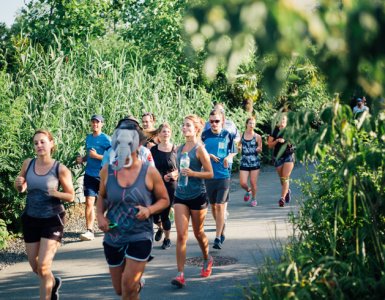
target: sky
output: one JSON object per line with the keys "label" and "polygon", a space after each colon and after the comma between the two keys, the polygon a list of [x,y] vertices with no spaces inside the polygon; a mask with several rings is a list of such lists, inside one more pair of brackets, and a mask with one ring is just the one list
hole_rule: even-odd
{"label": "sky", "polygon": [[0,0],[0,22],[4,22],[9,27],[13,24],[17,10],[23,7],[24,5],[24,0]]}

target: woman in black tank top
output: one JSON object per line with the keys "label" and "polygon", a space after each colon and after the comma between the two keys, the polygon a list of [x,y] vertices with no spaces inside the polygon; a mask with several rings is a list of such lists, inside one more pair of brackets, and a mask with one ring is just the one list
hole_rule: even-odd
{"label": "woman in black tank top", "polygon": [[168,123],[162,123],[158,129],[158,138],[160,143],[151,148],[151,153],[153,157],[155,165],[162,177],[164,182],[170,199],[170,206],[160,213],[161,214],[154,215],[154,223],[158,225],[159,229],[155,236],[155,241],[160,241],[163,231],[165,235],[162,246],[162,249],[167,249],[171,247],[170,233],[171,225],[169,214],[173,203],[176,186],[177,173],[176,156],[176,148],[170,141],[172,132],[171,127]]}
{"label": "woman in black tank top", "polygon": [[[72,202],[74,199],[74,191],[71,173],[68,168],[54,160],[51,156],[55,147],[54,141],[51,133],[45,130],[37,130],[33,137],[33,141],[36,158],[32,159],[26,159],[23,163],[21,170],[15,181],[15,188],[20,193],[27,192],[27,206],[22,216],[23,232],[27,255],[32,271],[38,275],[40,280],[40,298],[43,299],[49,298],[58,299],[58,291],[61,285],[61,278],[53,275],[51,269],[52,261],[63,236],[65,211],[63,205],[58,201]],[[61,185],[61,191],[58,190]]]}

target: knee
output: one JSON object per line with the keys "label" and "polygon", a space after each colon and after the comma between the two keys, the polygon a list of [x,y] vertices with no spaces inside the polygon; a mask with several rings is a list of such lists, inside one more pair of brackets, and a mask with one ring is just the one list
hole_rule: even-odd
{"label": "knee", "polygon": [[203,240],[206,236],[204,232],[205,231],[194,231],[194,235],[195,237],[198,241]]}
{"label": "knee", "polygon": [[40,277],[44,277],[50,274],[51,272],[50,268],[46,265],[42,264],[40,264],[36,267],[36,271],[33,272],[37,273]]}
{"label": "knee", "polygon": [[139,287],[139,282],[133,281],[128,281],[128,282],[125,287],[125,294],[130,296],[129,299],[133,298],[133,295],[136,295],[138,293]]}
{"label": "knee", "polygon": [[188,237],[187,233],[185,234],[177,234],[177,242],[181,244],[186,244],[187,242]]}
{"label": "knee", "polygon": [[246,181],[240,181],[240,184],[242,188],[247,190],[248,189],[248,185]]}
{"label": "knee", "polygon": [[162,221],[163,227],[164,230],[169,231],[171,228],[171,223],[169,219]]}
{"label": "knee", "polygon": [[285,184],[289,184],[290,178],[289,176],[284,177],[286,176],[281,176],[280,179],[282,185]]}

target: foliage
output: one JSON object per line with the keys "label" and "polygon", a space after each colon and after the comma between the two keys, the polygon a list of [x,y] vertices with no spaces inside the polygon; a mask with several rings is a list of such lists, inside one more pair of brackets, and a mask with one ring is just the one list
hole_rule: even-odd
{"label": "foliage", "polygon": [[103,36],[107,31],[109,24],[109,17],[108,12],[110,8],[109,2],[104,0],[74,0],[70,1],[62,0],[33,0],[27,2],[21,11],[20,15],[17,17],[16,22],[12,27],[20,33],[27,34],[32,41],[41,45],[46,49],[51,45],[55,45],[58,36],[66,47],[74,43],[66,43],[69,41],[82,42],[89,36]]}
{"label": "foliage", "polygon": [[348,95],[359,86],[371,97],[382,96],[385,77],[383,70],[384,64],[384,54],[381,43],[385,34],[385,22],[384,3],[380,1],[318,1],[317,7],[313,1],[306,5],[300,5],[295,1],[237,0],[221,1],[202,1],[190,11],[185,23],[192,46],[196,51],[206,50],[208,54],[204,68],[209,76],[215,76],[215,69],[224,62],[231,77],[235,77],[239,67],[250,53],[269,58],[269,63],[264,70],[263,83],[268,92],[276,93],[285,78],[283,70],[287,61],[297,56],[310,58],[326,77],[329,92]]}

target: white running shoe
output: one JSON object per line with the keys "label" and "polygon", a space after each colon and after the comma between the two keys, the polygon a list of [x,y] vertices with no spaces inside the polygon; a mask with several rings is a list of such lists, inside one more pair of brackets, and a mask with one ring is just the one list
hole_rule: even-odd
{"label": "white running shoe", "polygon": [[254,199],[253,198],[250,204],[252,208],[253,207],[257,206],[257,201]]}
{"label": "white running shoe", "polygon": [[84,233],[80,234],[80,240],[85,241],[90,241],[94,239],[95,237],[94,238],[94,233],[88,230]]}

